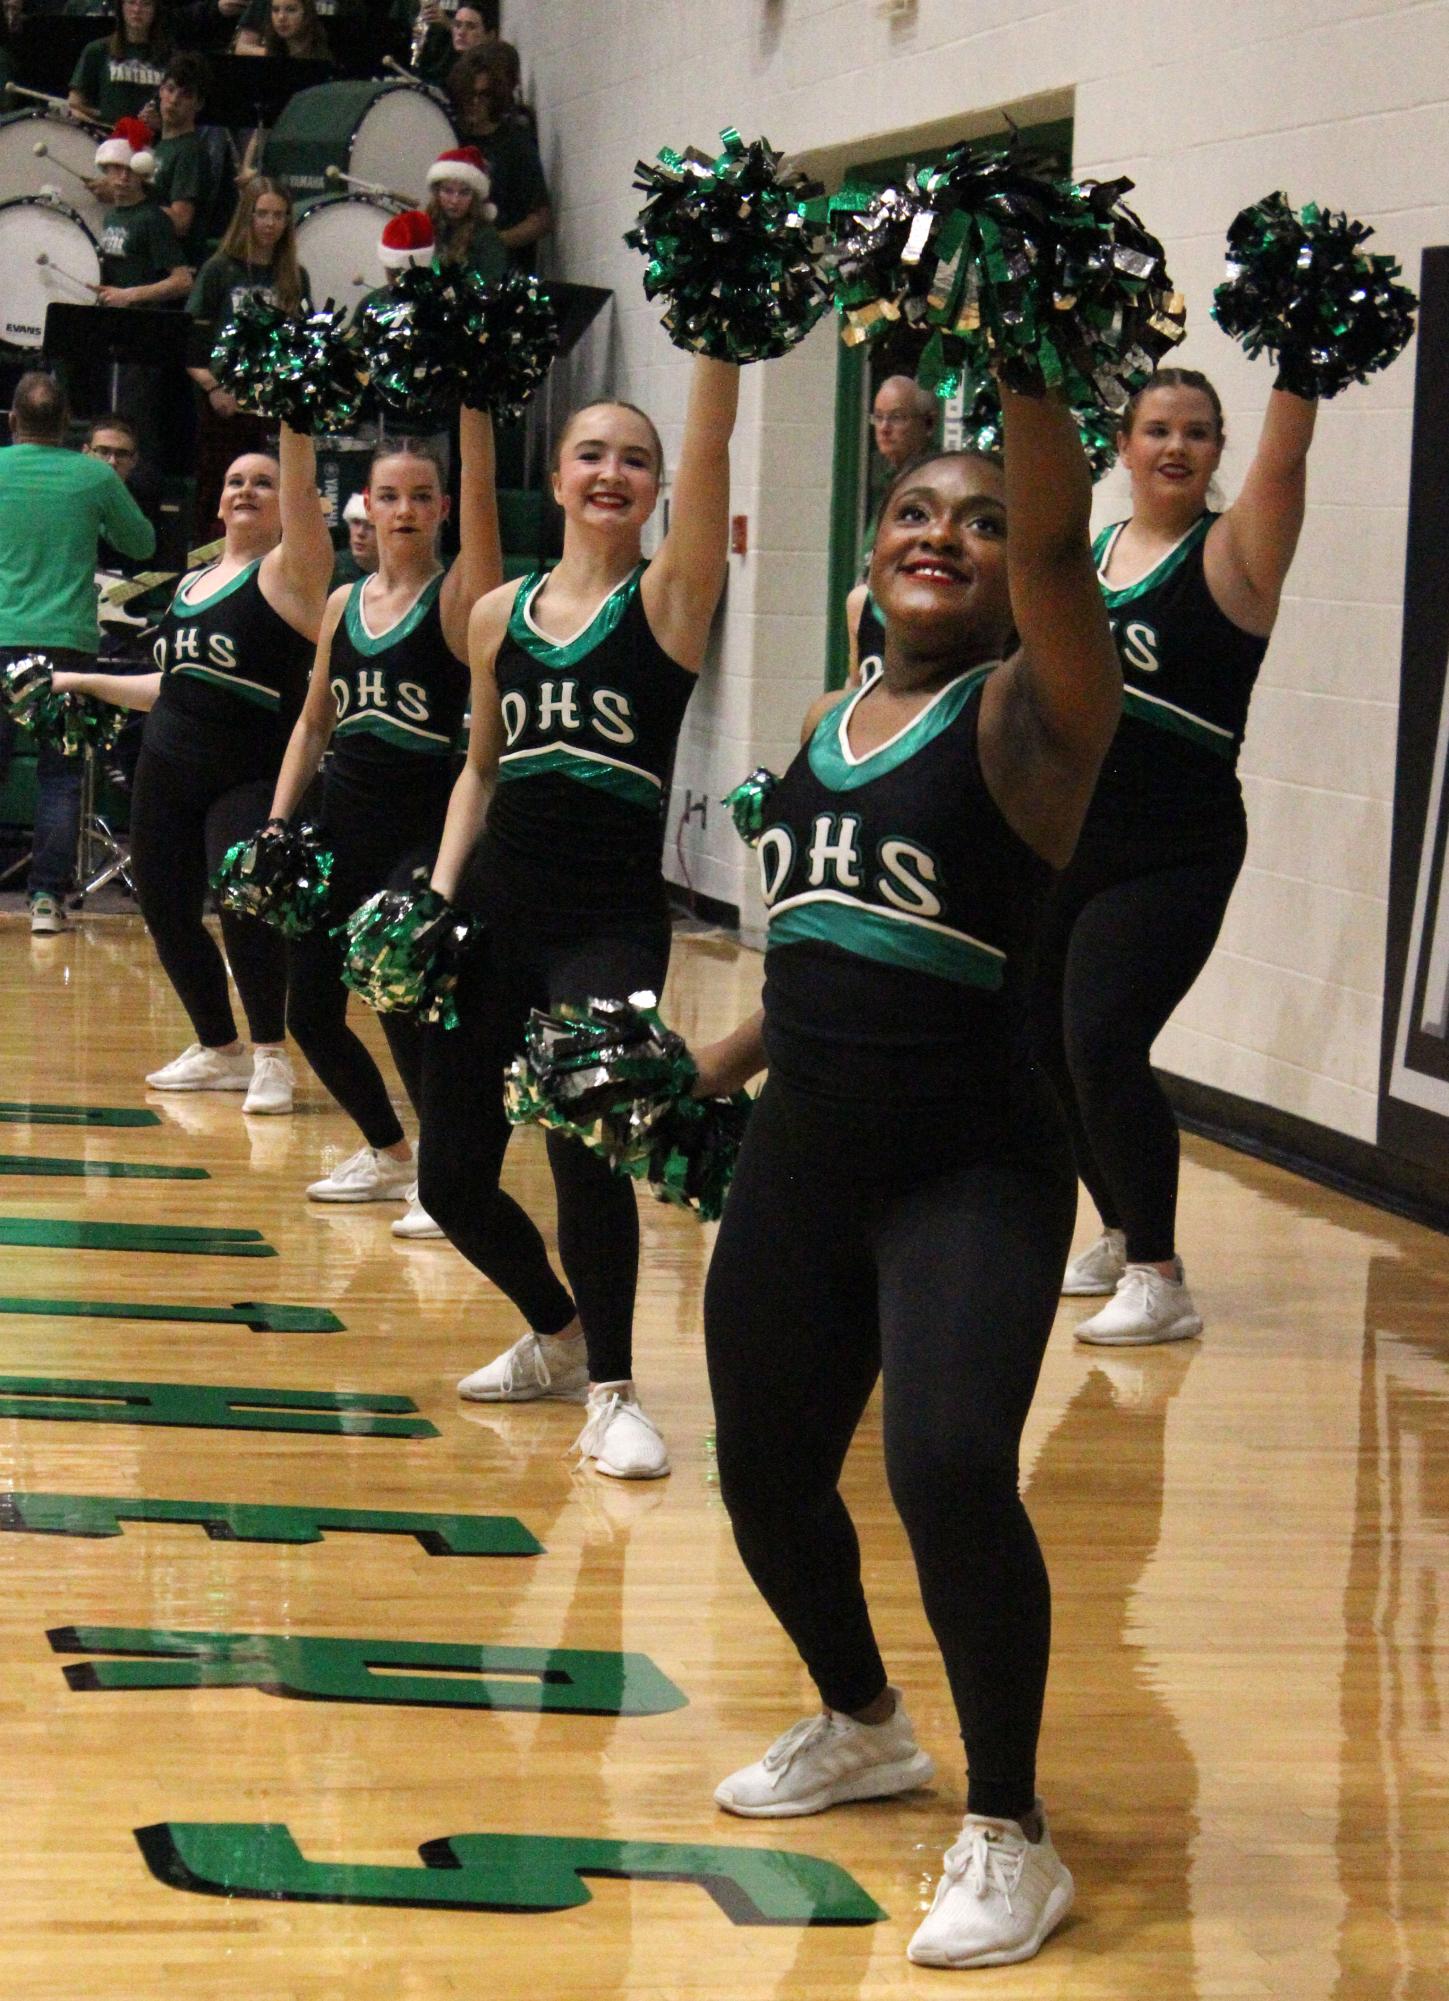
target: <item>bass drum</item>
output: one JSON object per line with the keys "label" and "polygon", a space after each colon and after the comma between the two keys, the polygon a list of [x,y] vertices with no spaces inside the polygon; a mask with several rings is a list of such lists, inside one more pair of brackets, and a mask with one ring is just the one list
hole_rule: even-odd
{"label": "bass drum", "polygon": [[52,110],[37,107],[0,117],[0,201],[39,195],[46,186],[54,187],[57,199],[72,207],[94,231],[104,227],[105,211],[83,182],[96,177],[95,155],[100,135]]}
{"label": "bass drum", "polygon": [[33,353],[42,347],[47,309],[51,303],[76,304],[95,303],[94,287],[100,283],[100,257],[96,238],[81,216],[72,208],[34,195],[0,203],[0,268],[6,275],[0,294],[0,346]]}
{"label": "bass drum", "polygon": [[325,195],[296,203],[295,220],[298,261],[308,272],[314,305],[321,306],[328,302],[346,309],[350,316],[363,297],[386,283],[377,248],[384,226],[397,209],[377,202],[343,195]]}
{"label": "bass drum", "polygon": [[405,202],[421,202],[427,169],[442,152],[458,145],[455,129],[443,102],[426,88],[400,80],[334,82],[300,91],[285,104],[264,145],[263,171],[284,181],[296,198],[338,191],[327,170],[332,167],[398,195]]}

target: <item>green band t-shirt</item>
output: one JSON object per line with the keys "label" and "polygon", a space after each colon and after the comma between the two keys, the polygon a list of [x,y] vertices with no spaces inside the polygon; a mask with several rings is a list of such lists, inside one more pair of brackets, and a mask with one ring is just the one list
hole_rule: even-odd
{"label": "green band t-shirt", "polygon": [[137,559],[150,556],[156,547],[154,529],[113,469],[103,460],[51,445],[19,444],[0,449],[0,646],[55,646],[93,654],[99,643],[94,576],[98,543],[102,537],[123,555]]}
{"label": "green band t-shirt", "polygon": [[120,287],[135,287],[156,283],[186,261],[170,219],[149,199],[127,206],[110,208],[98,242],[103,283]]}

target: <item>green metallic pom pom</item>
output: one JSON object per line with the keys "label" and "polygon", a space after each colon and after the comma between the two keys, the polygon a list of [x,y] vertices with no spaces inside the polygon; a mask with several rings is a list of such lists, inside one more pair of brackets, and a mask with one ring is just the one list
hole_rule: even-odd
{"label": "green metallic pom pom", "polygon": [[53,662],[43,652],[23,656],[0,667],[0,696],[7,711],[17,723],[27,724],[38,702],[51,693]]}
{"label": "green metallic pom pom", "polygon": [[412,891],[382,890],[366,901],[333,933],[346,941],[342,983],[380,1012],[412,1012],[423,1022],[449,1029],[458,1025],[454,996],[466,959],[483,933],[478,920],[456,910],[433,890],[425,888]]}
{"label": "green metallic pom pom", "polygon": [[917,169],[898,187],[844,190],[830,200],[838,240],[832,256],[845,342],[858,344],[901,322],[921,333],[925,342],[917,379],[942,397],[993,372],[1020,394],[1060,390],[1075,409],[1117,412],[1185,332],[1185,309],[1165,272],[1163,248],[1122,200],[1132,182],[1066,181],[1014,136],[1002,145],[953,147],[934,167]]}
{"label": "green metallic pom pom", "polygon": [[1374,233],[1368,225],[1311,205],[1296,213],[1282,192],[1276,192],[1239,212],[1228,230],[1228,277],[1215,291],[1212,312],[1219,325],[1253,357],[1265,351],[1279,363],[1279,386],[1307,399],[1327,399],[1388,366],[1411,339],[1418,302],[1414,292],[1396,282],[1402,268],[1392,256],[1364,253],[1360,246]]}
{"label": "green metallic pom pom", "polygon": [[257,294],[239,299],[234,317],[222,328],[212,352],[210,367],[220,386],[236,397],[241,407],[261,417],[282,422],[299,433],[314,434],[346,430],[354,423],[362,407],[363,390],[354,353],[344,330],[344,312],[331,308],[290,314]]}
{"label": "green metallic pom pom", "polygon": [[756,845],[764,829],[768,805],[780,780],[765,767],[758,767],[722,798],[721,802],[730,812],[736,831],[744,842],[751,847]]}
{"label": "green metallic pom pom", "polygon": [[335,857],[320,846],[314,827],[305,824],[294,829],[271,823],[251,838],[229,847],[211,880],[221,909],[258,919],[288,938],[298,938],[312,931],[324,915]]}
{"label": "green metallic pom pom", "polygon": [[454,349],[457,325],[462,309],[453,274],[434,267],[415,267],[401,271],[387,290],[366,301],[355,316],[352,337],[372,399],[385,415],[419,432],[445,429],[460,399]]}
{"label": "green metallic pom pom", "polygon": [[517,418],[540,388],[559,351],[558,318],[548,294],[533,275],[512,269],[495,281],[484,281],[476,272],[462,272],[457,281],[459,308],[453,341],[463,401],[471,407],[490,410],[498,418]]}
{"label": "green metallic pom pom", "polygon": [[800,342],[828,307],[830,295],[823,267],[824,187],[797,172],[780,173],[781,156],[763,138],[747,144],[732,128],[723,132],[724,150],[715,160],[692,148],[681,154],[665,148],[655,162],[636,165],[634,186],[649,197],[623,241],[648,257],[644,286],[647,298],[669,301],[662,322],[675,346],[729,362],[746,363],[781,356]]}
{"label": "green metallic pom pom", "polygon": [[641,992],[624,1001],[595,999],[581,1007],[563,1006],[554,1014],[535,1010],[525,1031],[524,1050],[505,1074],[505,1108],[511,1124],[531,1123],[572,1136],[606,1159],[616,1173],[645,1181],[658,1198],[695,1210],[703,1221],[716,1220],[722,1210],[752,1102],[745,1091],[728,1098],[694,1098],[697,1068],[681,1038],[665,1027],[655,1008],[655,995]]}
{"label": "green metallic pom pom", "polygon": [[28,704],[25,721],[37,744],[52,748],[65,758],[82,756],[87,750],[104,752],[115,744],[125,723],[124,712],[86,696],[73,693],[58,693],[48,686]]}
{"label": "green metallic pom pom", "polygon": [[[966,386],[967,407],[962,422],[962,448],[1000,461],[1004,447],[1000,396],[993,377]],[[1118,423],[1096,406],[1073,406],[1073,411],[1094,484],[1106,475],[1116,463]]]}

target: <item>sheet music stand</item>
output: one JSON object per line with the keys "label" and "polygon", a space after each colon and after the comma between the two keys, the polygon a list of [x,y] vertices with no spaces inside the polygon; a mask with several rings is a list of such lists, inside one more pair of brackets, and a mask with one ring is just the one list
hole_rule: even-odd
{"label": "sheet music stand", "polygon": [[295,93],[334,80],[337,71],[330,62],[284,57],[215,55],[208,58],[210,81],[206,102],[207,122],[238,130],[269,127]]}
{"label": "sheet music stand", "polygon": [[191,323],[186,313],[176,310],[51,303],[47,309],[42,351],[48,360],[78,364],[99,359],[107,362],[110,405],[114,408],[118,399],[120,369],[124,366],[180,370],[186,367]]}

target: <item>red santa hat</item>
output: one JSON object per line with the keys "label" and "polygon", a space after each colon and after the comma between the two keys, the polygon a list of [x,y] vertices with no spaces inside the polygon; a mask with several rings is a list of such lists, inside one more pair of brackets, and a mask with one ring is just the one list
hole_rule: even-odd
{"label": "red santa hat", "polygon": [[117,121],[109,137],[100,144],[95,155],[95,164],[99,168],[114,164],[128,167],[141,178],[148,179],[154,174],[156,163],[152,147],[152,133],[144,121],[136,117],[123,117]]}
{"label": "red santa hat", "polygon": [[415,209],[401,212],[390,219],[383,229],[379,243],[379,257],[385,269],[399,270],[428,266],[433,260],[435,245],[432,223],[424,211]]}
{"label": "red santa hat", "polygon": [[481,198],[482,219],[490,223],[496,219],[497,209],[488,199],[491,189],[491,177],[486,160],[477,146],[465,145],[442,153],[428,170],[426,178],[429,188],[445,182],[454,182],[466,186]]}

